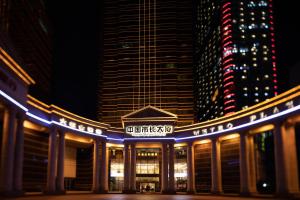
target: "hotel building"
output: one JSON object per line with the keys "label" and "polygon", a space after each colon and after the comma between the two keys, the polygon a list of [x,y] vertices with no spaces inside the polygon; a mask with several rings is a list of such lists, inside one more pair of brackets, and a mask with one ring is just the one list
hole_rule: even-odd
{"label": "hotel building", "polygon": [[194,25],[194,73],[195,121],[205,121],[241,110],[277,95],[277,68],[276,64],[273,9],[273,4],[272,0],[259,0],[255,1],[251,0],[241,1],[224,0],[220,1],[212,0],[202,0],[196,1]]}
{"label": "hotel building", "polygon": [[121,127],[120,117],[149,104],[173,113],[178,116],[178,124],[185,125],[193,123],[192,54],[192,1],[178,1],[172,0],[156,1],[158,0],[150,1],[140,0],[136,1],[122,0],[114,1],[104,0],[104,13],[103,54],[100,83],[101,87],[99,93],[99,120],[117,127]]}
{"label": "hotel building", "polygon": [[114,127],[107,124],[84,118],[67,111],[54,105],[48,105],[28,94],[28,87],[35,82],[11,56],[1,48],[0,53],[0,145],[0,189],[1,195],[21,195],[27,192],[42,192],[48,194],[62,194],[70,190],[92,191],[96,193],[119,192],[127,193],[146,192],[157,192],[173,194],[177,192],[197,193],[207,192],[215,194],[234,193],[245,195],[251,195],[257,193],[269,193],[290,198],[299,193],[299,158],[300,91],[299,86],[279,95],[230,115],[212,120],[185,126],[176,126],[177,115],[149,105],[122,116],[122,127]]}

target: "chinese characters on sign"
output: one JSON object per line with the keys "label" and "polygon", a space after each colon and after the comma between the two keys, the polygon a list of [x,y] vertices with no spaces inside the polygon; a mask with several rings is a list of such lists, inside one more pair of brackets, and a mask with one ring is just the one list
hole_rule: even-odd
{"label": "chinese characters on sign", "polygon": [[162,136],[166,136],[167,134],[171,134],[173,131],[173,126],[169,125],[135,125],[133,126],[126,126],[125,130],[127,134],[137,137],[145,137]]}
{"label": "chinese characters on sign", "polygon": [[91,126],[87,126],[80,124],[75,123],[77,122],[72,121],[68,121],[64,118],[60,118],[59,121],[59,123],[65,126],[67,126],[71,128],[76,129],[80,131],[84,131],[88,132],[92,134],[96,134],[100,135],[102,134],[102,130],[97,128],[89,127]]}

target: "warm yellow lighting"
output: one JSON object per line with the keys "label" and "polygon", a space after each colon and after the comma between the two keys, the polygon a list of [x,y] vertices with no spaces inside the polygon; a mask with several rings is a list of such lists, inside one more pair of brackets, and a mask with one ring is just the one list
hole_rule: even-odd
{"label": "warm yellow lighting", "polygon": [[204,139],[206,140],[202,140],[194,142],[195,145],[200,144],[204,144],[209,143],[212,141],[209,139]]}
{"label": "warm yellow lighting", "polygon": [[34,103],[32,102],[31,101],[34,101],[36,103],[41,104],[41,106],[43,106],[49,109],[50,107],[50,106],[35,98],[28,94],[27,97],[28,99],[32,100],[29,102]]}
{"label": "warm yellow lighting", "polygon": [[116,144],[110,143],[106,143],[106,146],[109,147],[122,148],[125,146],[122,144]]}
{"label": "warm yellow lighting", "polygon": [[252,134],[261,133],[267,131],[273,130],[274,129],[274,125],[273,124],[269,124],[255,129],[250,130],[249,133]]}
{"label": "warm yellow lighting", "polygon": [[38,105],[34,102],[30,101],[27,101],[28,104],[36,108],[49,114],[52,112]]}
{"label": "warm yellow lighting", "polygon": [[162,147],[161,143],[148,143],[142,142],[144,143],[136,143],[136,148],[161,148]]}
{"label": "warm yellow lighting", "polygon": [[45,132],[47,129],[47,128],[31,122],[27,120],[25,120],[24,123],[24,127],[29,129],[41,132]]}
{"label": "warm yellow lighting", "polygon": [[29,85],[31,84],[35,84],[35,81],[19,66],[14,60],[4,49],[0,47],[0,59],[17,75],[27,84]]}
{"label": "warm yellow lighting", "polygon": [[85,143],[89,144],[93,142],[93,139],[82,137],[76,135],[70,134],[66,134],[65,137],[66,140],[77,141],[75,142]]}
{"label": "warm yellow lighting", "polygon": [[234,133],[234,134],[227,135],[220,138],[220,141],[232,139],[240,137],[239,136],[239,134],[238,133]]}
{"label": "warm yellow lighting", "polygon": [[182,147],[187,146],[187,143],[178,143],[174,144],[174,147]]}

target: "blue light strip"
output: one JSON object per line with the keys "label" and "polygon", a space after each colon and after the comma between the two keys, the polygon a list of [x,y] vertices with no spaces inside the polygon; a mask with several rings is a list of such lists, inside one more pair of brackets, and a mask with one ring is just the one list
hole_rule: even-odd
{"label": "blue light strip", "polygon": [[126,140],[130,140],[128,141],[132,140],[130,141],[137,140],[175,140],[175,138],[174,137],[171,137],[167,138],[124,138],[124,142]]}
{"label": "blue light strip", "polygon": [[37,120],[45,123],[50,125],[52,123],[49,121],[44,119],[33,114],[29,112],[26,112],[26,116],[27,114],[28,116],[33,118]]}
{"label": "blue light strip", "polygon": [[0,89],[0,94],[5,98],[17,106],[23,110],[27,112],[29,110],[27,108],[14,99],[1,90]]}
{"label": "blue light strip", "polygon": [[117,138],[119,139],[115,138],[107,137],[107,140],[112,140],[124,142],[124,139]]}
{"label": "blue light strip", "polygon": [[[49,121],[33,114],[29,112],[28,113],[28,108],[27,108],[11,97],[1,90],[0,91],[0,95],[1,95],[8,100],[23,110],[26,111],[26,115],[27,115],[32,118],[47,124],[49,125],[54,124],[69,129],[79,132],[95,136],[99,136],[105,138],[109,140],[121,141],[122,142],[126,140],[129,141],[139,140],[143,141],[150,140],[173,140],[178,141],[192,139],[205,137],[218,134],[236,131],[242,128],[248,127],[257,124],[271,120],[275,118],[280,117],[293,112],[300,110],[300,105],[294,107],[286,110],[261,119],[250,122],[228,129],[220,131],[213,132],[208,134],[193,136],[192,136],[177,138],[172,137],[168,138],[126,138],[122,139],[118,138],[112,138],[104,135],[100,135],[76,129],[69,126],[64,125],[56,121]],[[198,128],[193,129],[196,130],[200,128]]]}
{"label": "blue light strip", "polygon": [[295,111],[300,110],[300,105],[299,105],[292,108],[286,110],[261,119],[250,122],[234,127],[233,128],[220,131],[213,132],[208,134],[193,136],[178,138],[175,140],[177,141],[190,139],[197,138],[205,137],[207,136],[219,134],[223,133],[236,131],[236,130],[250,126],[263,122],[279,117],[284,115],[287,114],[291,113]]}

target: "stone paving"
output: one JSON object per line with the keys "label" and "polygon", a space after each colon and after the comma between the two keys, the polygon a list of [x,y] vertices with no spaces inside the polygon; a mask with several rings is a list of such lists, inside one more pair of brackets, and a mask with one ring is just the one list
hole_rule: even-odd
{"label": "stone paving", "polygon": [[[181,194],[174,195],[170,195],[148,194],[135,194],[131,195],[117,194],[69,194],[65,195],[55,195],[51,196],[41,195],[28,195],[23,197],[15,198],[7,198],[7,200],[239,200],[243,199],[248,200],[257,200],[276,199],[269,196],[269,197],[262,198],[264,197],[248,197],[228,196],[224,196],[202,195],[179,195]],[[290,199],[288,198],[281,198],[284,199]]]}

